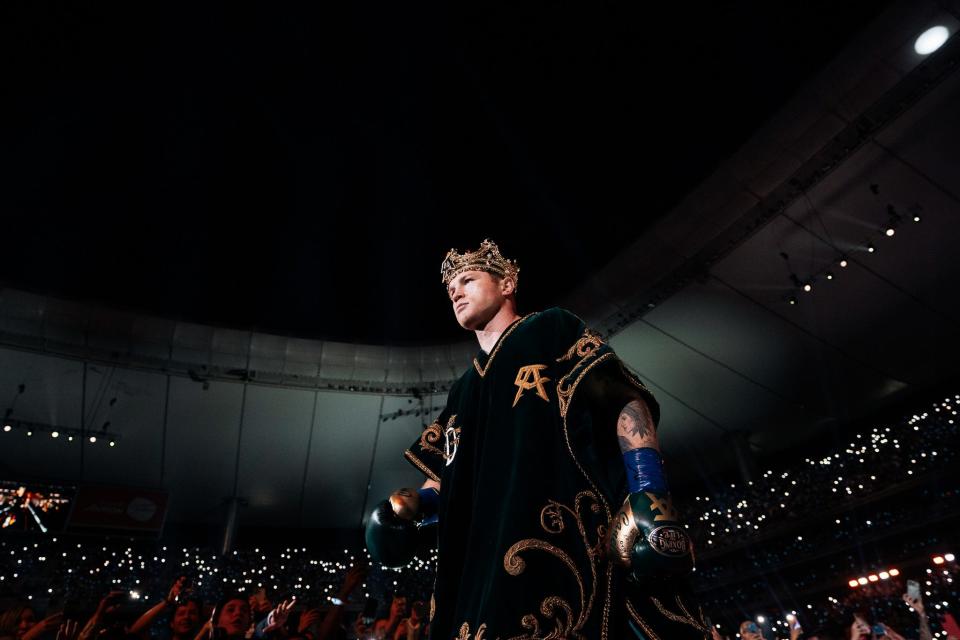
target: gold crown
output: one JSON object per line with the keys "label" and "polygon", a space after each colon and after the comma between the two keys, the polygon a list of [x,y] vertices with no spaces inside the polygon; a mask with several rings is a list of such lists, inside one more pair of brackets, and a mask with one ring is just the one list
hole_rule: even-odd
{"label": "gold crown", "polygon": [[465,271],[474,270],[484,271],[500,277],[512,277],[516,283],[518,279],[519,269],[515,261],[504,258],[500,253],[496,244],[489,239],[485,239],[476,252],[468,251],[462,254],[453,249],[448,252],[441,266],[442,283],[447,286],[456,276]]}

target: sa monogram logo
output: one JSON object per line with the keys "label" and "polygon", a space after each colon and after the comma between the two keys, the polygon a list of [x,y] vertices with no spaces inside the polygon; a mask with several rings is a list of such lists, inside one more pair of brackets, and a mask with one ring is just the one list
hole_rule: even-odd
{"label": "sa monogram logo", "polygon": [[550,381],[550,378],[541,376],[541,371],[547,368],[547,365],[536,364],[519,367],[515,383],[518,388],[512,407],[516,406],[524,391],[532,389],[536,389],[537,395],[545,401],[549,403],[549,398],[543,384]]}
{"label": "sa monogram logo", "polygon": [[445,442],[444,451],[445,465],[448,466],[453,463],[455,457],[457,452],[460,438],[461,427],[452,427],[453,421],[451,418],[450,424],[445,431]]}

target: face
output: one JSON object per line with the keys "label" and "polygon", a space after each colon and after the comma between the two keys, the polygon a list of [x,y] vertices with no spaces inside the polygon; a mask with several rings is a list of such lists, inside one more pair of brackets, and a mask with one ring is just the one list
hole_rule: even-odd
{"label": "face", "polygon": [[22,612],[18,621],[17,634],[17,638],[21,638],[26,632],[36,624],[36,619],[35,612],[29,608],[25,608]]}
{"label": "face", "polygon": [[251,614],[249,603],[244,600],[235,599],[227,602],[224,606],[219,617],[218,627],[223,628],[228,636],[241,636],[245,634],[249,628],[251,623]]}
{"label": "face", "polygon": [[170,626],[175,635],[188,635],[199,625],[200,613],[196,603],[191,601],[177,607],[170,625]]}
{"label": "face", "polygon": [[270,611],[273,607],[272,602],[267,598],[265,589],[260,589],[249,597],[249,601],[251,610],[259,615]]}
{"label": "face", "polygon": [[392,600],[390,612],[390,616],[393,617],[401,615],[405,612],[407,602],[405,597],[396,597]]}
{"label": "face", "polygon": [[498,279],[486,272],[474,270],[461,273],[448,284],[447,291],[456,319],[463,328],[470,330],[482,329],[497,313],[507,301],[507,296],[515,291],[515,282],[509,278]]}
{"label": "face", "polygon": [[851,627],[851,630],[856,632],[862,635],[870,635],[871,631],[870,627],[866,620],[859,616],[854,616],[854,622]]}

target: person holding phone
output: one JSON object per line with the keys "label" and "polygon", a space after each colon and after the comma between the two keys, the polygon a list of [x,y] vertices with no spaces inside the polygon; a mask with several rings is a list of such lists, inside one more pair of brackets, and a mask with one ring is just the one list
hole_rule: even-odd
{"label": "person holding phone", "polygon": [[171,586],[166,597],[141,615],[128,630],[128,634],[139,636],[144,639],[148,637],[151,626],[161,614],[172,609],[172,614],[168,624],[166,638],[170,640],[192,640],[199,630],[202,605],[198,600],[190,598],[191,583],[187,576],[179,576]]}
{"label": "person holding phone", "polygon": [[742,640],[764,640],[761,628],[754,622],[747,619],[740,624],[739,632]]}
{"label": "person holding phone", "polygon": [[903,601],[918,615],[919,621],[919,640],[932,640],[932,634],[927,616],[926,616],[918,582],[914,580],[907,580],[907,592],[903,594]]}

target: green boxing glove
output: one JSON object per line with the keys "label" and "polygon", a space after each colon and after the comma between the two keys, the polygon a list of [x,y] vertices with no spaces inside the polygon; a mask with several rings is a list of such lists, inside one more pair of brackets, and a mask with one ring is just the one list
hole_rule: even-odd
{"label": "green boxing glove", "polygon": [[637,582],[653,579],[669,579],[682,577],[692,572],[694,565],[694,555],[692,542],[673,507],[670,495],[654,493],[649,491],[639,491],[629,494],[613,520],[608,540],[608,553],[613,560],[628,570],[628,579]]}

